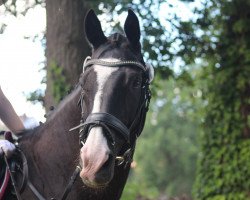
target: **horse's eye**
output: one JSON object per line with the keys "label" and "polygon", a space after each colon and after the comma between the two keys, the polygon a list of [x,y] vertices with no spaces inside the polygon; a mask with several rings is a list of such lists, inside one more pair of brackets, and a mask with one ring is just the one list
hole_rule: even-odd
{"label": "horse's eye", "polygon": [[141,78],[140,77],[136,77],[133,81],[133,87],[136,88],[137,88],[141,87]]}

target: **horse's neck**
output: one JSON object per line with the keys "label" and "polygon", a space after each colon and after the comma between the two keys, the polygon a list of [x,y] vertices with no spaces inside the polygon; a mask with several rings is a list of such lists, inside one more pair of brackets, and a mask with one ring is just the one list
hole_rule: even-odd
{"label": "horse's neck", "polygon": [[[52,113],[48,121],[37,130],[31,138],[23,141],[21,146],[28,159],[29,171],[29,178],[41,194],[42,193],[46,198],[56,197],[54,198],[59,199],[67,184],[78,162],[80,149],[78,142],[79,137],[77,130],[69,133],[69,129],[78,125],[80,121],[81,110],[77,105],[80,95],[80,88],[77,88],[74,92],[65,99],[59,106],[57,110]],[[82,182],[78,180],[69,196],[69,199],[75,199],[79,200],[81,199],[110,200],[110,199],[114,200],[119,199],[123,188],[126,182],[129,169],[124,170],[122,166],[116,168],[113,180],[105,190],[97,191],[84,187]],[[29,191],[25,191],[23,195],[24,199],[34,199],[34,196]]]}
{"label": "horse's neck", "polygon": [[[45,145],[52,150],[59,149],[60,153],[62,151],[67,151],[71,149],[72,149],[72,145],[76,145],[74,140],[79,137],[78,136],[77,131],[73,132],[69,132],[70,129],[75,126],[79,124],[81,116],[81,111],[77,104],[78,101],[80,96],[80,88],[78,87],[60,103],[58,107],[51,115],[47,121],[41,129],[41,133],[39,133],[41,136],[39,140],[37,142],[42,144],[43,148]],[[64,148],[68,145],[69,148]],[[44,149],[41,150],[44,151]]]}
{"label": "horse's neck", "polygon": [[80,94],[80,88],[77,88],[67,97],[59,105],[57,109],[51,115],[45,124],[38,128],[32,137],[32,134],[29,139],[24,140],[21,146],[27,156],[29,168],[29,177],[34,184],[38,183],[36,186],[40,189],[43,194],[53,195],[62,192],[62,191],[75,167],[77,159],[79,155],[78,135],[77,131],[69,132],[69,129],[75,126],[80,122],[81,112],[77,104]]}

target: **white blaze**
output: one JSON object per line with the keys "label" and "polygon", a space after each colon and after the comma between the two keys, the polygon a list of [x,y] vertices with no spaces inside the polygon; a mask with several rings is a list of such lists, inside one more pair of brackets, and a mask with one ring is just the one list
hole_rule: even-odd
{"label": "white blaze", "polygon": [[[93,127],[90,131],[89,135],[84,146],[82,147],[81,152],[81,156],[83,163],[83,168],[80,175],[83,178],[92,181],[94,178],[95,173],[99,170],[104,163],[108,160],[110,151],[107,141],[102,132],[102,128],[100,127]],[[118,70],[118,67],[110,67],[106,66],[94,65],[93,67],[97,77],[97,91],[95,95],[94,100],[92,111],[92,113],[97,113],[101,111],[102,98],[103,98],[104,91],[104,87],[105,85],[112,73]],[[110,62],[119,61],[116,59],[107,59],[104,61],[112,61]]]}
{"label": "white blaze", "polygon": [[[96,65],[94,66],[93,66],[97,76],[97,91],[94,98],[94,102],[93,106],[92,113],[96,113],[100,112],[102,98],[103,96],[103,90],[106,83],[109,78],[113,72],[117,71],[118,69],[118,67],[112,67]],[[108,60],[104,60],[106,61],[110,61],[110,59]],[[113,62],[118,60],[112,60]]]}

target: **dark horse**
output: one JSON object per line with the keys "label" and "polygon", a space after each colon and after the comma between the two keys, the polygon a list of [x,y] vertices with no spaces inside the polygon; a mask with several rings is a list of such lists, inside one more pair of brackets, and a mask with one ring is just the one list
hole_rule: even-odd
{"label": "dark horse", "polygon": [[[67,184],[78,163],[81,171],[67,198],[71,200],[115,200],[120,198],[127,179],[134,150],[136,140],[143,128],[150,97],[148,87],[153,75],[153,68],[145,63],[141,54],[139,21],[134,13],[129,9],[124,28],[126,36],[116,33],[107,38],[103,33],[100,22],[94,12],[90,10],[85,19],[85,30],[87,38],[93,48],[92,55],[85,60],[82,74],[78,86],[60,103],[58,107],[49,117],[45,123],[22,137],[19,146],[26,156],[29,168],[29,181],[45,199],[60,199]],[[29,200],[38,199],[27,186],[21,195],[22,199]]]}

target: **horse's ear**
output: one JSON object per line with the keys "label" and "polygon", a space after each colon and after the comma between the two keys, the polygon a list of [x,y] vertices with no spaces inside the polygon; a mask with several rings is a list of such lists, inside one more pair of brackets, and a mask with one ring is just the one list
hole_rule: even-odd
{"label": "horse's ear", "polygon": [[128,11],[128,15],[125,22],[124,29],[126,35],[128,39],[133,46],[137,46],[139,44],[140,36],[140,32],[139,21],[137,17],[134,12],[130,9]]}
{"label": "horse's ear", "polygon": [[97,17],[95,13],[91,8],[87,13],[86,17],[85,18],[85,32],[87,39],[92,46],[93,44],[94,49],[98,48],[99,46],[107,41],[107,39],[102,30],[101,24]]}

